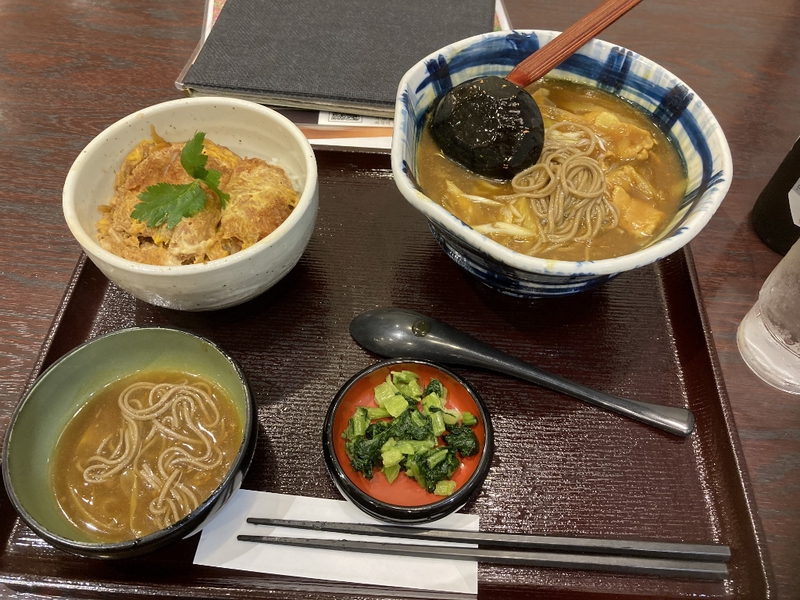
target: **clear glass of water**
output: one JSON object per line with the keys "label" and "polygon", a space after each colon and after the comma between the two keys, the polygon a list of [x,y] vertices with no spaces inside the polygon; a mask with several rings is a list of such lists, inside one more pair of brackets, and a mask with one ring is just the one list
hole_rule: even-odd
{"label": "clear glass of water", "polygon": [[759,377],[771,385],[786,392],[800,394],[800,241],[797,241],[769,276],[761,288],[758,300],[742,321],[738,329],[737,341],[740,353],[747,364]]}

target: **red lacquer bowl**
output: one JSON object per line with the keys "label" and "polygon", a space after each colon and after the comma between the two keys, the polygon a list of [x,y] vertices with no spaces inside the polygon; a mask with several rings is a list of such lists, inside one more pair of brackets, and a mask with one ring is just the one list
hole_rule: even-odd
{"label": "red lacquer bowl", "polygon": [[[377,363],[354,375],[336,394],[327,413],[323,434],[323,446],[326,463],[336,485],[343,495],[373,517],[395,523],[423,523],[439,519],[461,508],[482,484],[489,470],[493,448],[493,430],[487,410],[481,398],[469,384],[454,373],[443,367],[426,361],[410,359],[393,359]],[[423,388],[433,378],[438,378],[447,389],[447,407],[469,412],[478,417],[479,423],[474,430],[482,449],[476,456],[460,457],[461,465],[452,478],[458,486],[452,495],[444,497],[429,493],[402,471],[391,485],[378,468],[370,480],[353,469],[345,449],[345,439],[341,436],[358,406],[375,406],[374,388],[385,380],[391,371],[411,370],[421,376]]]}

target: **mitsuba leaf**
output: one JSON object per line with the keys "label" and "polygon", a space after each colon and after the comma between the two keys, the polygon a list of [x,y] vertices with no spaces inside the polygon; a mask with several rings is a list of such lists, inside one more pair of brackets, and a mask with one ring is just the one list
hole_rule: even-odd
{"label": "mitsuba leaf", "polygon": [[209,169],[204,179],[203,180],[210,189],[216,193],[220,201],[221,208],[225,208],[227,201],[230,197],[228,193],[223,192],[219,189],[219,185],[221,177],[221,173],[213,169]]}
{"label": "mitsuba leaf", "polygon": [[190,141],[186,143],[181,153],[181,163],[183,167],[190,176],[197,179],[205,179],[208,173],[205,167],[208,157],[202,154],[203,145],[205,134],[204,132],[198,132]]}
{"label": "mitsuba leaf", "polygon": [[205,208],[206,196],[200,184],[202,182],[218,196],[223,210],[230,196],[219,189],[221,174],[218,170],[204,168],[209,156],[202,154],[205,132],[198,132],[184,147],[181,153],[181,164],[184,169],[195,180],[189,184],[177,184],[161,183],[150,186],[137,197],[142,201],[134,207],[130,217],[146,223],[151,227],[157,227],[166,221],[169,229],[173,228],[185,217],[190,217]]}
{"label": "mitsuba leaf", "polygon": [[221,173],[217,170],[205,168],[208,159],[207,155],[202,154],[204,140],[205,136],[205,132],[198,132],[190,141],[186,143],[181,153],[181,163],[185,171],[193,178],[202,180],[210,189],[216,193],[220,200],[221,208],[225,208],[229,195],[221,191],[219,188],[221,177]]}
{"label": "mitsuba leaf", "polygon": [[145,222],[151,227],[157,227],[166,221],[168,228],[173,228],[180,222],[182,218],[192,216],[204,208],[206,200],[206,195],[201,186],[199,180],[195,179],[191,184],[176,184],[160,183],[149,187],[137,197],[142,201],[135,206],[131,214],[132,218]]}

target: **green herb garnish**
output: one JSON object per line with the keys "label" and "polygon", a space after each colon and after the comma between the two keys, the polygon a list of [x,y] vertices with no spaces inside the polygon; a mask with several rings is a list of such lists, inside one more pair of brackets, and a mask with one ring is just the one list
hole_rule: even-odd
{"label": "green herb garnish", "polygon": [[219,189],[221,173],[213,169],[205,169],[208,157],[202,153],[205,132],[198,132],[184,147],[181,153],[181,164],[186,172],[195,179],[192,183],[184,184],[159,183],[148,187],[137,197],[142,201],[134,207],[130,217],[146,223],[151,227],[157,227],[166,221],[168,229],[172,229],[185,217],[191,217],[205,208],[206,195],[200,184],[202,182],[218,195],[222,209],[230,196]]}

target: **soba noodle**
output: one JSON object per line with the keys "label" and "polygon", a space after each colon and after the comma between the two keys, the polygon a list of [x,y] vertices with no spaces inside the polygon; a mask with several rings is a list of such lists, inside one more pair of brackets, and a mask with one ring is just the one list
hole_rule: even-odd
{"label": "soba noodle", "polygon": [[[618,226],[619,209],[606,197],[606,180],[604,171],[599,160],[593,156],[602,142],[588,127],[571,123],[559,123],[547,128],[542,155],[536,164],[515,176],[512,181],[514,194],[497,196],[497,200],[506,201],[506,207],[500,211],[507,219],[486,225],[479,225],[474,228],[484,234],[502,232],[509,222],[517,226],[508,232],[516,236],[536,240],[528,250],[530,254],[552,249],[566,243],[579,242],[585,243],[595,238],[600,232]],[[530,210],[538,220],[539,226],[534,228],[524,226],[525,217],[513,203],[521,198],[527,198]]]}
{"label": "soba noodle", "polygon": [[545,78],[529,88],[541,110],[546,127],[543,152],[537,164],[508,181],[483,178],[444,156],[430,134],[430,126],[423,128],[417,151],[417,181],[425,194],[472,228],[514,251],[542,258],[575,261],[604,259],[633,252],[657,239],[676,212],[686,191],[686,172],[680,156],[668,138],[641,110],[612,94],[571,82]]}
{"label": "soba noodle", "polygon": [[61,508],[73,523],[103,540],[116,541],[140,537],[176,522],[198,507],[219,483],[231,464],[242,438],[241,426],[232,403],[217,390],[202,380],[189,381],[185,378],[177,381],[144,381],[126,382],[123,390],[111,390],[89,403],[89,415],[79,414],[70,424],[58,444],[54,488]]}

